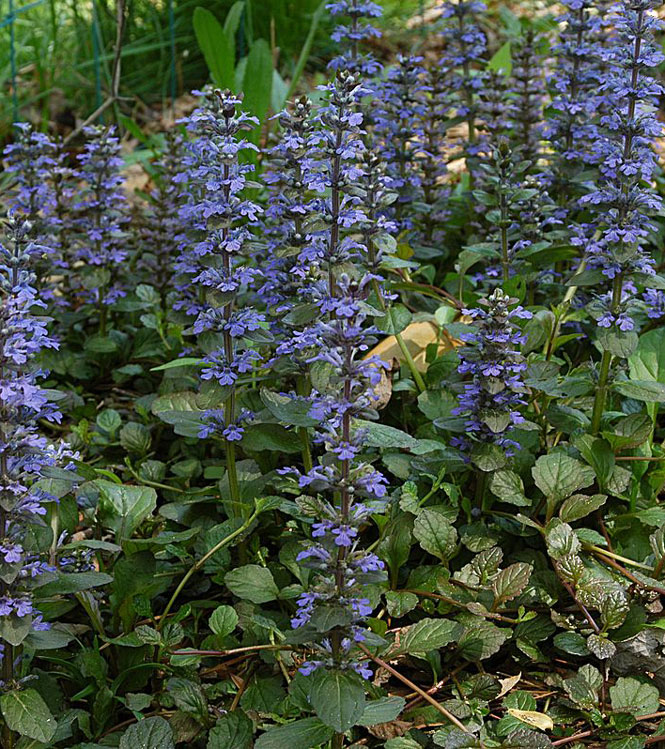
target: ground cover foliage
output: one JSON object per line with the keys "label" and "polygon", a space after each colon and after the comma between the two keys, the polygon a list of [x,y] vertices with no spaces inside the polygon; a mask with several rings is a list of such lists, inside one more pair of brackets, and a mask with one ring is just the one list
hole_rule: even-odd
{"label": "ground cover foliage", "polygon": [[338,48],[326,83],[272,115],[265,91],[204,88],[197,108],[170,132],[142,139],[151,187],[135,195],[126,189],[120,140],[111,127],[88,126],[77,153],[23,124],[3,155],[9,184],[0,256],[0,603],[2,747],[267,749],[359,746],[416,749],[595,747],[638,749],[665,741],[665,510],[658,498],[665,484],[660,409],[665,400],[662,180],[658,159],[657,7],[649,0],[567,0],[556,17],[502,15],[505,30],[488,46],[486,7],[477,0],[446,3],[421,54],[379,62],[373,21],[382,9],[368,0],[329,2]]}

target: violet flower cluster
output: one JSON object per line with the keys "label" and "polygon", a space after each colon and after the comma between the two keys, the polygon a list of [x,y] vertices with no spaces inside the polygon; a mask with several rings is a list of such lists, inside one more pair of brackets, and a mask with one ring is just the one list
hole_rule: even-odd
{"label": "violet flower cluster", "polygon": [[[269,154],[269,164],[262,178],[269,188],[268,203],[265,213],[265,232],[267,240],[265,259],[262,263],[263,283],[257,292],[265,305],[273,314],[273,324],[278,339],[285,326],[284,316],[294,305],[307,302],[310,284],[318,256],[311,246],[310,234],[318,217],[319,207],[317,197],[324,189],[319,172],[319,161],[310,153],[316,126],[313,119],[312,102],[305,96],[294,101],[292,108],[283,111],[277,117],[281,129],[278,141]],[[290,334],[284,333],[284,343],[291,340]]]}
{"label": "violet flower cluster", "polygon": [[32,227],[24,217],[16,213],[6,221],[4,243],[0,244],[0,622],[4,641],[2,676],[5,683],[12,678],[12,646],[18,646],[30,631],[48,628],[34,606],[30,590],[32,581],[51,569],[34,550],[30,527],[43,522],[47,503],[56,500],[36,484],[45,468],[54,465],[67,455],[65,448],[54,448],[37,430],[39,420],[60,422],[60,415],[38,383],[43,373],[35,368],[33,359],[42,349],[58,347],[47,331],[47,319],[39,314],[47,305],[38,295],[31,266],[47,249],[31,240]]}
{"label": "violet flower cluster", "polygon": [[74,258],[84,264],[82,271],[82,283],[88,300],[98,307],[100,318],[100,335],[106,335],[108,311],[109,306],[127,294],[120,282],[128,256],[126,226],[129,220],[127,199],[122,189],[124,179],[120,171],[123,163],[120,153],[119,139],[112,128],[92,126],[84,129],[86,139],[75,176],[82,184],[82,188],[73,207],[74,243]]}
{"label": "violet flower cluster", "polygon": [[519,152],[522,159],[535,163],[539,158],[543,133],[543,110],[545,98],[545,84],[542,74],[542,57],[538,49],[540,40],[531,29],[524,31],[514,49],[512,75],[513,83],[508,110],[508,117],[511,129],[511,141]]}
{"label": "violet flower cluster", "polygon": [[4,148],[5,170],[14,177],[15,183],[9,202],[12,210],[25,216],[30,223],[34,238],[41,242],[48,235],[54,207],[54,193],[50,179],[53,168],[58,162],[59,149],[48,135],[33,130],[31,125],[18,122],[15,126],[17,131],[15,141]]}
{"label": "violet flower cluster", "polygon": [[[314,119],[318,126],[309,139],[319,182],[327,190],[316,200],[323,220],[308,233],[311,284],[308,296],[319,315],[294,338],[294,345],[310,367],[325,367],[326,379],[306,396],[310,416],[318,422],[313,440],[323,450],[310,469],[286,468],[281,473],[295,477],[301,490],[314,495],[308,504],[314,516],[311,539],[297,560],[316,571],[309,589],[301,595],[292,623],[313,646],[318,655],[302,665],[301,671],[308,674],[320,666],[354,670],[366,677],[371,672],[354,657],[353,644],[365,639],[363,622],[373,609],[362,591],[364,584],[384,579],[383,562],[362,548],[359,534],[371,514],[384,508],[387,481],[362,454],[366,432],[355,424],[358,418],[374,418],[375,391],[385,363],[374,357],[364,358],[375,338],[369,315],[377,313],[366,303],[373,291],[383,298],[378,269],[383,255],[378,238],[393,227],[380,213],[386,183],[373,156],[363,149],[363,119],[358,102],[364,91],[355,76],[343,71],[326,87],[327,101]],[[283,343],[277,348],[284,353]]]}
{"label": "violet flower cluster", "polygon": [[155,172],[155,187],[151,192],[148,207],[139,230],[140,257],[139,266],[150,274],[152,282],[164,297],[174,271],[174,266],[183,238],[182,224],[179,215],[180,209],[184,201],[184,191],[181,176],[184,171],[185,144],[183,136],[178,132],[169,131],[165,135],[165,143],[161,156],[153,165]]}
{"label": "violet flower cluster", "polygon": [[325,6],[333,17],[338,17],[348,22],[339,24],[334,28],[331,38],[341,46],[341,53],[330,62],[330,67],[336,71],[345,71],[357,74],[372,76],[380,72],[382,67],[372,54],[362,50],[362,44],[369,40],[379,38],[381,33],[368,19],[377,18],[382,15],[381,6],[371,0],[334,0]]}
{"label": "violet flower cluster", "polygon": [[459,405],[453,412],[466,418],[464,427],[466,432],[465,437],[453,437],[452,444],[473,455],[476,443],[499,446],[509,458],[520,445],[511,437],[512,430],[524,422],[520,407],[526,405],[524,398],[525,388],[522,377],[527,365],[519,347],[527,340],[518,327],[517,321],[532,318],[530,312],[515,304],[517,300],[509,297],[498,287],[487,299],[481,301],[482,307],[462,311],[474,319],[473,332],[463,334],[461,338],[467,345],[460,350],[460,362],[458,373],[472,378],[464,386],[464,390],[459,399]]}
{"label": "violet flower cluster", "polygon": [[[301,672],[308,673],[321,666],[353,669],[367,678],[371,673],[352,656],[353,643],[365,640],[363,621],[372,611],[370,601],[363,594],[363,585],[384,579],[384,563],[375,555],[364,550],[360,542],[360,530],[368,522],[370,514],[384,511],[387,481],[362,455],[366,431],[353,425],[358,417],[373,417],[374,389],[379,384],[384,363],[375,357],[362,358],[372,342],[372,328],[367,326],[366,301],[372,281],[368,276],[357,282],[343,275],[335,280],[331,298],[335,312],[312,327],[311,332],[317,352],[309,362],[321,362],[329,367],[330,379],[325,392],[312,392],[310,414],[320,422],[314,441],[325,449],[309,472],[287,469],[282,472],[294,474],[301,489],[316,496],[316,520],[312,526],[312,540],[296,559],[304,565],[316,571],[311,587],[298,599],[298,609],[292,621],[294,628],[302,628],[314,644],[319,655],[302,665]],[[335,625],[330,628],[331,614]]]}
{"label": "violet flower cluster", "polygon": [[53,274],[54,266],[63,270],[69,265],[67,235],[71,228],[70,212],[73,193],[73,172],[66,164],[66,155],[62,146],[47,135],[36,131],[27,123],[16,123],[16,140],[4,148],[5,169],[12,177],[14,181],[9,191],[9,206],[13,212],[24,216],[30,222],[32,239],[38,244],[49,246],[48,267],[39,267],[38,277],[42,283],[43,293],[50,303],[64,304],[66,300],[55,295],[44,279]]}
{"label": "violet flower cluster", "polygon": [[482,143],[478,136],[478,94],[485,85],[485,56],[487,48],[486,36],[478,24],[478,16],[486,12],[486,4],[481,0],[460,0],[456,2],[447,1],[443,7],[442,17],[444,21],[442,32],[445,48],[444,55],[439,64],[448,71],[449,92],[456,115],[466,121],[467,132],[463,150],[464,155],[475,156],[482,150]]}
{"label": "violet flower cluster", "polygon": [[373,127],[372,136],[379,144],[381,158],[385,162],[390,188],[398,195],[393,210],[393,216],[400,230],[412,228],[414,223],[413,206],[422,196],[422,177],[419,161],[423,153],[424,130],[423,123],[427,112],[425,71],[422,57],[407,57],[399,55],[395,65],[389,69],[384,80],[377,84],[375,105],[370,111]]}
{"label": "violet flower cluster", "polygon": [[656,3],[647,0],[622,0],[612,21],[618,39],[604,52],[609,72],[600,90],[607,98],[607,111],[600,120],[604,135],[595,143],[595,158],[599,165],[600,179],[580,201],[595,211],[600,235],[587,236],[584,245],[588,266],[602,271],[603,276],[611,282],[612,290],[606,293],[601,292],[596,300],[595,311],[599,326],[626,332],[635,328],[633,316],[636,306],[636,283],[642,282],[648,286],[648,277],[654,274],[654,263],[643,246],[653,226],[647,217],[661,208],[661,201],[650,186],[656,167],[656,157],[650,144],[662,134],[662,126],[658,121],[655,110],[656,99],[664,90],[647,72],[658,65],[665,59],[663,53],[653,44],[653,31],[661,26],[659,20],[650,12]]}
{"label": "violet flower cluster", "polygon": [[198,108],[187,120],[187,129],[193,136],[185,162],[187,178],[193,187],[191,201],[181,208],[180,216],[194,231],[194,238],[177,264],[177,270],[184,277],[182,283],[194,289],[197,295],[187,301],[186,313],[197,315],[192,327],[205,351],[201,380],[216,383],[224,389],[223,407],[205,411],[199,437],[204,438],[219,433],[227,444],[241,440],[244,432],[243,424],[253,417],[249,411],[236,409],[236,383],[240,377],[250,372],[261,358],[259,353],[247,346],[247,340],[260,334],[266,316],[249,307],[236,304],[238,294],[255,283],[260,271],[246,263],[244,255],[251,248],[252,236],[247,224],[257,221],[262,210],[242,195],[253,165],[240,162],[242,152],[258,149],[241,135],[255,124],[257,119],[237,110],[242,101],[229,91],[216,90],[205,106]]}
{"label": "violet flower cluster", "polygon": [[562,0],[566,10],[558,19],[561,29],[559,43],[553,48],[556,55],[556,67],[548,82],[552,91],[552,116],[548,119],[547,136],[562,161],[573,166],[593,162],[593,145],[598,136],[597,124],[594,120],[599,106],[599,89],[601,82],[601,52],[600,39],[603,32],[602,17],[595,12],[595,0]]}

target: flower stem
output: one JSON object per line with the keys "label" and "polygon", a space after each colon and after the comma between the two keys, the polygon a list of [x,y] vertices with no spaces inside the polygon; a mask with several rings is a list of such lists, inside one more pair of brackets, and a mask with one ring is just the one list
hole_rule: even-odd
{"label": "flower stem", "polygon": [[216,553],[248,529],[260,513],[256,509],[247,520],[245,520],[241,526],[226,536],[191,566],[180,582],[172,595],[159,620],[157,629],[161,630],[171,610],[180,594],[191,577]]}
{"label": "flower stem", "polygon": [[[421,393],[426,391],[427,387],[421,374],[418,370],[412,355],[400,333],[396,333],[395,338],[418,389]],[[382,294],[377,280],[373,278],[372,286],[380,306],[387,315],[389,311]]]}

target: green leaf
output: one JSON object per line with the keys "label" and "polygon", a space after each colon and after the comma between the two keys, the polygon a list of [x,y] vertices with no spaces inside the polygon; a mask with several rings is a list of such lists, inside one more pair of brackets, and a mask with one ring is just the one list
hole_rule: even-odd
{"label": "green leaf", "polygon": [[114,433],[119,429],[122,424],[122,419],[119,413],[113,409],[106,409],[98,414],[96,421],[96,425],[102,430],[110,434]]}
{"label": "green leaf", "polygon": [[[251,114],[258,118],[261,124],[265,121],[270,105],[273,80],[273,60],[269,44],[264,39],[258,39],[251,47],[247,60],[243,82],[243,89],[245,96],[242,107]],[[261,130],[260,126],[255,128],[248,135],[248,139],[255,143],[259,141]]]}
{"label": "green leaf", "polygon": [[590,652],[600,660],[605,660],[612,657],[616,654],[616,645],[604,635],[591,634],[587,638],[587,646]]}
{"label": "green leaf", "polygon": [[279,592],[271,571],[258,565],[250,564],[229,571],[225,576],[225,583],[232,593],[242,599],[258,604],[265,603],[276,599]]}
{"label": "green leaf", "polygon": [[444,647],[457,639],[462,632],[462,628],[457,622],[446,619],[437,619],[425,618],[403,630],[400,634],[399,642],[397,646],[396,654],[403,653],[422,656],[429,651]]}
{"label": "green leaf", "polygon": [[346,672],[335,670],[318,669],[313,676],[310,691],[310,702],[318,717],[327,725],[339,733],[345,732],[359,721],[365,711],[365,691],[358,678]]}
{"label": "green leaf", "polygon": [[506,41],[492,57],[487,64],[487,70],[508,76],[511,74],[513,66],[511,52],[511,43]]}
{"label": "green leaf", "polygon": [[649,403],[661,403],[665,402],[665,383],[651,381],[631,380],[629,381],[618,381],[614,383],[613,388],[616,392],[633,399]]}
{"label": "green leaf", "polygon": [[168,362],[162,365],[150,368],[150,371],[163,371],[190,366],[198,366],[203,363],[203,359],[198,357],[184,357]]}
{"label": "green leaf", "polygon": [[499,470],[492,474],[490,482],[490,489],[498,498],[505,502],[518,506],[528,506],[532,503],[525,495],[523,482],[520,476],[512,470]]}
{"label": "green leaf", "polygon": [[396,448],[407,449],[416,447],[418,442],[417,440],[407,433],[397,428],[375,422],[358,419],[355,423],[357,427],[366,431],[366,436],[363,440],[363,444],[369,447],[386,448]]}
{"label": "green leaf", "polygon": [[564,499],[580,489],[590,486],[594,482],[595,472],[588,466],[562,452],[555,452],[540,457],[532,469],[532,474],[536,484],[546,497],[554,502]]}
{"label": "green leaf", "polygon": [[210,732],[208,738],[207,749],[248,749],[252,746],[253,724],[250,718],[241,710],[228,713],[220,718]]}
{"label": "green leaf", "polygon": [[56,731],[57,723],[46,703],[35,689],[30,688],[22,691],[16,690],[4,693],[0,698],[0,709],[9,729],[23,736],[46,743],[51,741]]}
{"label": "green leaf", "polygon": [[125,732],[120,740],[119,749],[175,749],[175,745],[173,733],[170,725],[164,718],[157,716],[143,719],[128,728]]}
{"label": "green leaf", "polygon": [[31,616],[20,617],[13,613],[10,615],[0,617],[0,639],[5,640],[12,645],[17,646],[21,644],[30,633],[32,628],[31,623]]}
{"label": "green leaf", "polygon": [[637,349],[628,361],[631,380],[651,381],[665,383],[665,329],[661,327],[643,334],[640,338]]}
{"label": "green leaf", "polygon": [[384,317],[376,319],[376,324],[379,329],[387,335],[395,335],[402,332],[409,324],[412,318],[411,312],[404,306],[400,304],[396,304],[389,308]]}
{"label": "green leaf", "polygon": [[416,607],[418,603],[418,597],[413,593],[406,591],[388,591],[384,594],[388,613],[393,617],[400,618]]}
{"label": "green leaf", "polygon": [[632,331],[620,331],[615,328],[598,328],[598,342],[603,350],[609,351],[612,354],[621,358],[625,359],[631,356],[636,350],[638,346],[638,337],[636,332]]}
{"label": "green leaf", "polygon": [[112,583],[114,579],[111,575],[99,572],[81,572],[77,573],[72,573],[60,574],[57,579],[49,582],[39,588],[39,595],[46,597],[60,594],[62,595],[75,593],[84,591]]}
{"label": "green leaf", "polygon": [[412,542],[412,520],[409,514],[403,513],[392,520],[386,525],[384,535],[377,548],[377,553],[387,564],[393,577],[396,578],[400,569],[408,559]]}
{"label": "green leaf", "polygon": [[649,438],[653,429],[653,424],[651,419],[645,414],[632,414],[617,422],[614,426],[612,432],[603,432],[603,437],[607,440],[614,450],[623,450],[635,448],[647,441]]}
{"label": "green leaf", "polygon": [[615,468],[615,455],[609,444],[603,439],[594,437],[588,434],[585,434],[571,439],[574,445],[580,452],[584,458],[594,469],[600,488],[604,489],[610,481]]}
{"label": "green leaf", "polygon": [[225,636],[229,634],[234,630],[238,623],[239,618],[235,610],[231,606],[223,605],[216,608],[209,618],[209,626],[213,633],[219,636]]}
{"label": "green leaf", "polygon": [[328,742],[334,733],[333,729],[326,725],[317,718],[311,717],[274,728],[261,735],[255,742],[255,749],[298,749],[302,747],[307,747],[312,749]]}
{"label": "green leaf", "polygon": [[497,653],[503,644],[512,633],[507,628],[500,628],[488,621],[469,614],[460,617],[460,621],[465,625],[462,635],[455,639],[459,654],[463,657],[473,661],[486,659]]}
{"label": "green leaf", "polygon": [[308,415],[312,404],[299,400],[295,400],[287,396],[264,389],[259,393],[264,404],[275,418],[288,425],[307,427],[316,425],[317,421]]}
{"label": "green leaf", "polygon": [[277,453],[297,453],[302,449],[302,445],[296,434],[292,431],[280,425],[265,423],[263,424],[253,424],[246,427],[243,439],[243,448],[249,451],[255,451],[257,452],[269,450]]}
{"label": "green leaf", "polygon": [[606,495],[599,494],[591,496],[576,494],[566,500],[561,507],[559,511],[559,516],[562,521],[566,523],[572,522],[580,519],[588,515],[603,506],[607,499]]}
{"label": "green leaf", "polygon": [[609,689],[612,707],[615,712],[628,712],[634,715],[654,713],[659,709],[659,690],[653,683],[630,677],[621,677],[617,679],[616,684]]}
{"label": "green leaf", "polygon": [[433,509],[424,509],[418,515],[414,523],[413,534],[420,544],[422,548],[445,562],[451,558],[457,548],[457,532],[454,526],[447,520],[445,516]]}
{"label": "green leaf", "polygon": [[117,541],[128,539],[144,520],[156,509],[157,497],[155,489],[143,486],[121,485],[102,479],[98,479],[93,482],[100,492],[100,499],[98,509],[98,516],[103,523],[115,531]]}
{"label": "green leaf", "polygon": [[233,43],[235,39],[240,23],[243,12],[246,6],[244,0],[237,0],[231,7],[228,12],[224,24],[224,31],[231,43]]}
{"label": "green leaf", "polygon": [[219,22],[211,12],[202,7],[198,7],[194,9],[193,20],[194,32],[213,80],[216,85],[224,89],[230,89],[234,88],[235,72],[235,49],[231,44],[227,35]]}
{"label": "green leaf", "polygon": [[394,696],[389,696],[368,702],[358,724],[364,726],[371,726],[395,720],[405,707],[406,702],[403,698]]}
{"label": "green leaf", "polygon": [[497,605],[515,598],[521,594],[528,584],[533,568],[527,563],[520,562],[511,565],[497,574],[492,583],[492,587]]}

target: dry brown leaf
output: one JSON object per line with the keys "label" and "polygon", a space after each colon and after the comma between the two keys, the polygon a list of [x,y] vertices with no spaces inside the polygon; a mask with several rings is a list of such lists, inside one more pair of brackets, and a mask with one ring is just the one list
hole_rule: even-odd
{"label": "dry brown leaf", "polygon": [[519,682],[522,676],[521,672],[516,675],[503,679],[499,679],[501,686],[501,692],[497,695],[497,699],[502,697],[514,688]]}
{"label": "dry brown leaf", "polygon": [[[402,331],[401,336],[419,371],[423,372],[427,370],[426,353],[427,346],[438,343],[437,356],[461,344],[442,331],[435,322],[426,321],[424,322],[413,322]],[[405,359],[395,336],[388,336],[370,351],[367,356],[376,356],[389,363],[396,359],[402,364]]]}
{"label": "dry brown leaf", "polygon": [[379,739],[386,740],[402,736],[413,727],[413,723],[406,721],[397,720],[368,727],[368,732],[375,737]]}

